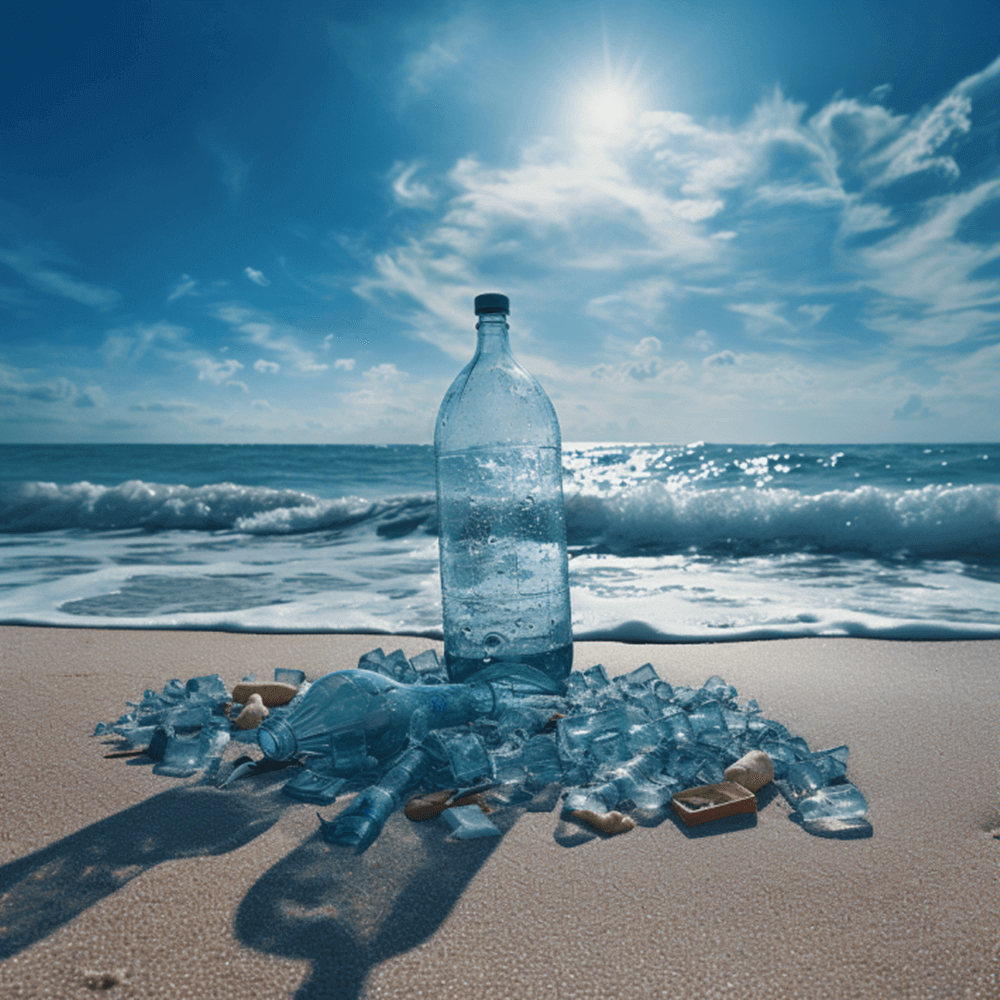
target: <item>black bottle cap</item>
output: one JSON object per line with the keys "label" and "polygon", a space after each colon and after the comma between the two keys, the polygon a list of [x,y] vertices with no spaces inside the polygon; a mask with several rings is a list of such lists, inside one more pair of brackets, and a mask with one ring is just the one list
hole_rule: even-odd
{"label": "black bottle cap", "polygon": [[504,295],[496,293],[487,293],[476,296],[474,301],[475,311],[476,315],[502,313],[510,313],[509,301],[508,297]]}

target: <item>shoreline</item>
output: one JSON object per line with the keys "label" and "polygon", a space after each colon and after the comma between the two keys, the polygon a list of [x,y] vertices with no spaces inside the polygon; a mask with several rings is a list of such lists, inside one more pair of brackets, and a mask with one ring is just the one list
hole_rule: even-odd
{"label": "shoreline", "polygon": [[[122,975],[111,996],[283,999],[644,995],[738,992],[748,998],[999,995],[997,884],[1000,818],[996,771],[1000,724],[994,698],[1000,665],[1000,640],[896,640],[837,637],[664,644],[576,642],[574,670],[601,662],[612,676],[649,662],[671,683],[699,684],[716,673],[814,748],[849,745],[848,776],[867,796],[874,837],[851,841],[812,837],[791,822],[782,797],[765,787],[758,795],[758,814],[687,829],[670,814],[613,838],[559,817],[558,795],[541,794],[522,806],[498,806],[491,816],[504,835],[487,841],[450,842],[441,822],[411,823],[398,811],[366,854],[327,847],[318,835],[317,808],[281,796],[282,771],[222,790],[158,776],[136,761],[111,760],[93,725],[117,718],[148,686],[160,691],[167,680],[218,672],[230,688],[248,672],[267,680],[276,666],[303,669],[309,679],[349,666],[374,647],[413,655],[441,641],[380,633],[262,633],[0,625],[0,666],[15,724],[0,748],[0,851],[0,995],[89,995],[82,978],[87,971]],[[319,809],[328,819],[342,806]]]}

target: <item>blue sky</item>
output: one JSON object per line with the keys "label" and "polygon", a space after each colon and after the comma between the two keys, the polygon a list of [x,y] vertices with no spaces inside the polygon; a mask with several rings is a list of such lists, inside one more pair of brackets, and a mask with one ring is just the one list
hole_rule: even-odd
{"label": "blue sky", "polygon": [[510,295],[513,351],[554,399],[565,440],[770,442],[988,441],[1000,439],[1000,7],[994,2],[791,2],[443,3],[199,2],[33,3],[0,6],[0,441],[430,443],[440,397],[475,349],[473,295],[488,290]]}

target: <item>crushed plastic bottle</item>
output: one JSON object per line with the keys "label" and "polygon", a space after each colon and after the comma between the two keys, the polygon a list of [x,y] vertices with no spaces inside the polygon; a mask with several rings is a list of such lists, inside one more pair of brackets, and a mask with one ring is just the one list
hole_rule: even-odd
{"label": "crushed plastic bottle", "polygon": [[218,787],[301,760],[306,766],[292,768],[284,792],[301,801],[330,806],[342,795],[356,792],[355,800],[332,821],[321,819],[325,841],[364,849],[374,840],[409,789],[459,790],[502,783],[507,802],[517,802],[541,785],[563,785],[566,811],[605,816],[619,808],[662,809],[677,790],[724,781],[725,770],[750,754],[764,751],[773,763],[775,784],[793,808],[792,817],[802,829],[820,836],[872,836],[863,794],[846,779],[848,747],[817,751],[777,722],[763,717],[755,702],[738,705],[735,689],[713,676],[701,688],[668,685],[649,664],[611,682],[600,665],[568,675],[565,696],[539,693],[531,683],[509,677],[488,683],[450,684],[433,650],[412,658],[375,650],[360,659],[368,669],[336,671],[311,684],[302,678],[292,702],[275,708],[259,730],[240,731],[224,714],[229,695],[217,677],[168,682],[161,695],[149,690],[115,724],[100,724],[94,732],[146,741],[157,772],[183,778],[201,769],[212,777],[228,740],[258,741],[265,760],[239,757]]}
{"label": "crushed plastic bottle", "polygon": [[538,382],[517,363],[510,352],[507,319],[509,300],[502,294],[476,296],[478,342],[475,355],[447,391],[436,419],[435,446],[445,661],[452,682],[483,681],[516,674],[532,680],[540,689],[562,694],[571,668],[573,655],[559,424],[553,406]]}

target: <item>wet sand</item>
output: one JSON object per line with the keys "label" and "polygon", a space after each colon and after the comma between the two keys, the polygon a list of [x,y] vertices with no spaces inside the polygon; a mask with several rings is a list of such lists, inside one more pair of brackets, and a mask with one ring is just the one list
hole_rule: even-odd
{"label": "wet sand", "polygon": [[[814,639],[670,646],[577,643],[575,667],[602,662],[612,676],[649,662],[671,683],[698,684],[717,673],[816,749],[848,743],[848,777],[866,794],[874,836],[842,841],[811,836],[796,825],[771,785],[758,793],[758,813],[687,829],[670,812],[613,838],[560,818],[555,788],[490,814],[504,836],[480,841],[450,842],[442,820],[412,823],[398,811],[366,854],[328,847],[320,838],[316,807],[281,796],[282,771],[245,780],[225,789],[154,775],[144,759],[105,759],[113,743],[91,735],[97,720],[114,721],[148,686],[160,691],[167,680],[218,672],[230,688],[249,672],[267,680],[276,666],[302,669],[310,679],[349,666],[375,646],[412,655],[437,643],[408,637],[70,629],[0,626],[0,671],[8,708],[0,742],[0,997],[121,997],[212,1000],[595,997],[886,998],[1000,997],[1000,674],[999,641],[900,642],[862,639]],[[321,809],[328,819],[347,803]]]}

